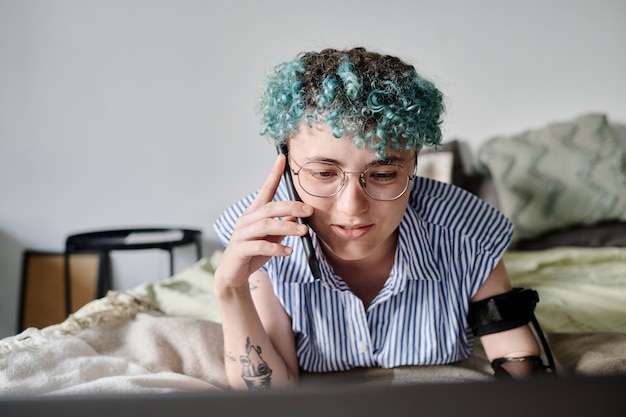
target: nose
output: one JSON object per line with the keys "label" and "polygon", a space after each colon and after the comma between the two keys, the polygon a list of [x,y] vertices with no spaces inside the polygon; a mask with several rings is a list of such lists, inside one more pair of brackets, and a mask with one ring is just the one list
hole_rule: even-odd
{"label": "nose", "polygon": [[370,198],[366,193],[362,185],[360,177],[359,178],[360,173],[346,173],[344,186],[336,197],[337,204],[337,208],[346,214],[353,215],[359,214],[365,212],[369,207]]}

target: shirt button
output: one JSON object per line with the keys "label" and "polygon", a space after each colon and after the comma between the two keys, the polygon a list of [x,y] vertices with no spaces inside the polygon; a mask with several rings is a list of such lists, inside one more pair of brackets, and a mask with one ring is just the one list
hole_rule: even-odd
{"label": "shirt button", "polygon": [[360,353],[364,353],[367,352],[368,348],[368,346],[365,342],[361,341],[358,341],[357,346],[358,350]]}

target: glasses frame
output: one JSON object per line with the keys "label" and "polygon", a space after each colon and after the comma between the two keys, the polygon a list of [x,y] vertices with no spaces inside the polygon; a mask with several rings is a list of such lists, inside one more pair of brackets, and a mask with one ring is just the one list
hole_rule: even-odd
{"label": "glasses frame", "polygon": [[[408,174],[409,171],[401,165],[395,163],[375,165],[369,167],[365,170],[360,172],[356,171],[345,171],[338,165],[332,162],[320,161],[310,161],[302,165],[296,163],[299,167],[298,171],[291,170],[292,174],[298,177],[298,182],[301,188],[308,194],[314,197],[323,198],[330,198],[334,197],[340,193],[348,182],[348,175],[359,175],[359,183],[367,196],[376,201],[395,201],[404,195],[408,189],[410,182],[416,178],[417,162],[417,154],[416,152],[415,163],[415,167],[412,174]],[[407,173],[407,180],[403,190],[400,194],[393,198],[386,199],[376,198],[369,193],[366,187],[366,181],[365,176],[368,171],[379,166],[391,166],[400,168],[403,171]],[[342,174],[341,184],[338,190],[332,194],[327,196],[317,195],[310,192],[302,185],[299,174],[306,164],[317,163],[325,164],[336,167]]]}

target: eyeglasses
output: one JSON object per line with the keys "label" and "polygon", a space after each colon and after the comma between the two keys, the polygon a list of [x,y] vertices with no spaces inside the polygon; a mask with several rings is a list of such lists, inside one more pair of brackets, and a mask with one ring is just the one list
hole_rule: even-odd
{"label": "eyeglasses", "polygon": [[359,181],[366,194],[374,200],[385,201],[396,200],[406,192],[409,182],[414,179],[416,175],[410,175],[403,166],[395,164],[386,164],[374,165],[362,172],[354,172],[344,171],[334,163],[326,162],[307,162],[292,174],[298,177],[298,181],[302,189],[311,196],[325,198],[329,198],[338,194],[347,183],[348,175],[359,175]]}

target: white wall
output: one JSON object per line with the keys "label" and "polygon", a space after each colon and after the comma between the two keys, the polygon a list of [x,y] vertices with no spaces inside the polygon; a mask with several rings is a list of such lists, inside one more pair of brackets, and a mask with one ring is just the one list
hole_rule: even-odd
{"label": "white wall", "polygon": [[[447,97],[446,137],[464,137],[475,146],[493,134],[513,132],[590,111],[602,111],[618,122],[626,122],[626,2],[619,0],[534,0],[518,1],[320,0],[311,3],[277,0],[240,3],[210,0],[55,0],[0,0],[0,234],[5,241],[0,266],[0,336],[12,333],[16,306],[21,248],[61,251],[66,234],[87,229],[149,225],[179,225],[203,229],[207,240],[213,240],[212,220],[230,203],[259,185],[273,161],[273,148],[259,137],[254,105],[267,70],[303,50],[360,45],[401,56],[437,82]],[[166,267],[166,258],[140,264],[129,254],[115,264],[120,287],[158,276]]]}

